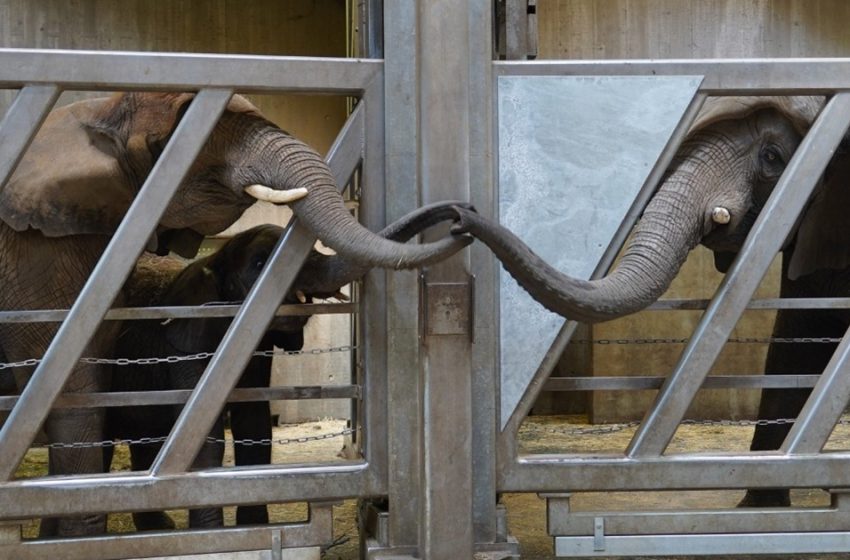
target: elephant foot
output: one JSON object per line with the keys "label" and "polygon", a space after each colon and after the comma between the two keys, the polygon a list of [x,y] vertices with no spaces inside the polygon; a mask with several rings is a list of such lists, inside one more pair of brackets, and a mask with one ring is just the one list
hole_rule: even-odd
{"label": "elephant foot", "polygon": [[56,537],[80,537],[103,534],[106,532],[106,515],[102,514],[91,514],[87,515],[74,516],[59,518],[46,518],[41,520],[39,531],[39,538]]}
{"label": "elephant foot", "polygon": [[237,506],[236,521],[237,525],[245,525],[268,524],[269,522],[267,507],[263,505],[258,506]]}
{"label": "elephant foot", "polygon": [[790,492],[786,489],[767,489],[765,490],[748,490],[742,500],[738,503],[737,507],[744,508],[790,507]]}
{"label": "elephant foot", "polygon": [[175,528],[175,523],[169,515],[162,511],[153,511],[149,512],[137,512],[133,513],[133,519],[135,526],[138,531],[164,530],[170,530]]}

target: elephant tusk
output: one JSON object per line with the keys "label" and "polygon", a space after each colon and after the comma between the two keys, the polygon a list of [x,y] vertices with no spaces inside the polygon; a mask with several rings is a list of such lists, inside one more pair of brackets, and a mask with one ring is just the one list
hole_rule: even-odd
{"label": "elephant tusk", "polygon": [[337,291],[334,295],[335,298],[341,301],[349,301],[350,297],[346,294],[340,291]]}
{"label": "elephant tusk", "polygon": [[307,299],[303,291],[299,290],[296,291],[296,296],[299,302],[303,304],[307,302]]}
{"label": "elephant tusk", "polygon": [[245,192],[258,200],[278,204],[287,204],[298,200],[306,196],[309,191],[305,188],[298,188],[286,190],[278,190],[259,184],[255,184],[244,187]]}
{"label": "elephant tusk", "polygon": [[728,224],[731,220],[731,215],[728,209],[718,206],[713,209],[711,215],[712,220],[716,223],[721,225]]}

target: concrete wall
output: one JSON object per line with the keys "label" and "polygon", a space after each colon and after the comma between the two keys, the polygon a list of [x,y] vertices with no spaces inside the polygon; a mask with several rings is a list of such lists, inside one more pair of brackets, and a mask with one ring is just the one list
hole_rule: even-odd
{"label": "concrete wall", "polygon": [[[704,0],[695,3],[672,0],[539,0],[539,59],[729,58],[850,56],[850,35],[846,32],[850,17],[850,2],[833,0]],[[679,344],[597,346],[585,356],[585,364],[561,365],[561,371],[591,371],[597,375],[666,375],[672,370],[683,347]],[[659,338],[688,338],[702,313],[690,312],[647,312],[593,327],[593,337],[599,339]],[[710,252],[700,248],[693,253],[665,297],[711,298],[722,276],[715,272]],[[753,417],[757,411],[758,391],[702,391],[688,417]],[[640,418],[656,392],[598,392],[587,402],[593,421],[618,421]],[[766,345],[729,344],[715,367],[714,373],[757,373],[762,371]],[[769,336],[773,319],[772,312],[746,312],[732,336],[758,337]],[[774,264],[756,297],[772,297],[778,293],[778,262]],[[585,402],[587,395],[559,395],[562,400]]]}
{"label": "concrete wall", "polygon": [[[174,0],[155,2],[144,0],[0,0],[0,47],[24,48],[151,51],[345,57],[347,50],[346,0],[295,0],[283,2],[276,0]],[[270,119],[324,153],[330,146],[346,118],[346,101],[344,97],[296,95],[249,96]],[[315,384],[335,382],[348,383],[347,354],[335,354],[343,357],[342,364],[334,363],[332,373],[324,373],[323,368],[330,365],[311,360],[302,364],[290,357],[274,366],[274,383],[283,385],[300,383]],[[306,347],[347,344],[349,336],[348,316],[313,318],[308,327]],[[227,236],[257,223],[288,223],[289,211],[258,203],[239,223],[227,231]],[[323,405],[307,404],[309,417],[324,416],[348,417],[348,404],[336,402]],[[299,402],[285,405],[289,421],[301,418]],[[0,91],[0,109],[4,110],[13,99],[14,91]],[[93,94],[65,92],[59,103],[65,103]],[[309,379],[308,371],[315,372],[321,379]],[[291,368],[297,368],[297,376],[290,373]]]}

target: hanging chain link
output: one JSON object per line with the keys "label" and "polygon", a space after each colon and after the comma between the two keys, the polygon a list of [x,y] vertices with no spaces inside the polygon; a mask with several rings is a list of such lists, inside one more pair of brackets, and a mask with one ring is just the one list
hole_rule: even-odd
{"label": "hanging chain link", "polygon": [[[102,358],[84,357],[80,359],[81,363],[89,364],[126,366],[133,365],[149,365],[165,363],[174,363],[209,359],[214,356],[214,352],[203,352],[194,354],[163,357],[137,358],[133,359],[125,358]],[[257,351],[252,354],[256,357],[292,356],[301,355],[317,355],[329,353],[349,352],[357,349],[357,345],[349,345],[335,347],[310,349],[293,351],[279,350]],[[34,358],[16,362],[0,363],[0,370],[17,367],[36,367],[42,360]]]}
{"label": "hanging chain link", "polygon": [[[253,446],[287,445],[320,441],[349,435],[359,431],[359,428],[346,428],[340,431],[312,436],[306,436],[291,438],[237,439],[206,437],[205,442],[210,443],[227,444],[228,442],[234,445]],[[140,445],[161,444],[167,440],[167,436],[159,437],[146,437],[135,439],[121,439],[92,442],[50,443],[39,447],[54,449],[75,449],[113,447],[119,445]]]}

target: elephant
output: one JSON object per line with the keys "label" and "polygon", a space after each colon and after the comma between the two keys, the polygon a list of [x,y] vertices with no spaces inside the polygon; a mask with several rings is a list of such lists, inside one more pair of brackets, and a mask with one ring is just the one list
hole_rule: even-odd
{"label": "elephant", "polygon": [[[644,309],[664,293],[692,248],[701,243],[713,251],[716,269],[725,274],[797,147],[826,101],[820,96],[793,97],[739,97],[712,98],[707,101],[671,163],[659,187],[647,205],[617,266],[601,280],[583,281],[558,272],[543,261],[510,231],[482,216],[458,209],[461,219],[453,230],[472,234],[492,249],[507,270],[541,305],[570,319],[590,323],[609,320]],[[802,214],[782,248],[782,276],[780,288],[782,297],[850,297],[850,231],[842,214],[850,200],[847,185],[850,180],[850,159],[841,150],[832,158]],[[850,322],[850,314],[843,310],[778,310],[773,337],[842,337]],[[822,371],[836,345],[773,343],[769,348],[764,371],[774,374]],[[758,417],[768,419],[797,415],[810,392],[806,390],[763,390]],[[749,489],[740,505],[764,507],[790,505],[788,490],[782,489]],[[751,445],[752,451],[778,449],[789,429],[787,425],[757,426]]]}
{"label": "elephant", "polygon": [[[70,308],[139,189],[159,157],[194,95],[189,93],[119,92],[108,97],[85,100],[52,110],[0,193],[0,281],[3,285],[0,309],[15,310]],[[172,249],[190,257],[195,252],[203,236],[218,233],[233,223],[258,198],[275,202],[289,202],[297,218],[326,245],[343,257],[371,266],[389,268],[413,268],[436,262],[464,248],[472,240],[450,234],[431,243],[403,245],[366,230],[347,210],[330,170],[319,154],[265,118],[255,106],[236,94],[227,106],[164,213],[146,247],[163,255]],[[88,442],[102,440],[104,416],[102,409],[51,411],[43,425],[50,442]],[[0,348],[11,362],[41,357],[58,329],[54,324],[31,323],[22,325],[0,324]],[[103,470],[100,449],[50,449],[49,472],[53,474],[94,473]],[[83,515],[42,523],[41,535],[78,536],[104,532],[105,515]],[[64,388],[65,392],[101,392],[109,387],[109,369],[97,364],[76,364]],[[85,350],[85,355],[109,357],[122,326],[117,322],[104,322]],[[19,391],[33,374],[31,368],[17,368],[14,374]],[[123,303],[120,295],[114,305]]]}
{"label": "elephant", "polygon": [[[151,256],[140,259],[124,290],[127,304],[132,307],[201,305],[206,303],[243,301],[260,274],[283,231],[281,227],[266,224],[254,227],[231,238],[214,254],[197,260],[188,265],[175,258]],[[116,355],[130,359],[188,355],[215,351],[230,323],[230,318],[146,320],[127,323],[117,342]],[[363,276],[370,267],[341,257],[325,255],[312,250],[285,300],[294,303],[337,294],[341,287]],[[116,367],[113,377],[112,391],[141,391],[195,388],[209,360],[193,360],[177,362]],[[169,434],[182,406],[157,405],[141,407],[114,407],[107,412],[107,434],[116,439],[160,438]],[[272,440],[270,407],[267,401],[228,403],[233,440]],[[427,228],[454,217],[454,201],[421,207],[378,233],[383,237],[397,241],[405,241]],[[310,316],[283,316],[275,318],[256,349],[266,352],[276,347],[291,351],[300,350],[304,343],[303,330]],[[221,466],[223,457],[224,417],[222,413],[193,464],[193,469]],[[237,387],[268,387],[270,382],[271,357],[254,355],[240,378]],[[234,443],[236,466],[267,464],[271,463],[271,446]],[[131,470],[147,470],[153,462],[162,444],[132,443],[130,447]],[[137,512],[132,515],[138,530],[173,528],[173,524],[165,512]],[[190,509],[189,522],[191,527],[223,526],[222,508]],[[237,506],[236,524],[268,524],[266,505]]]}

